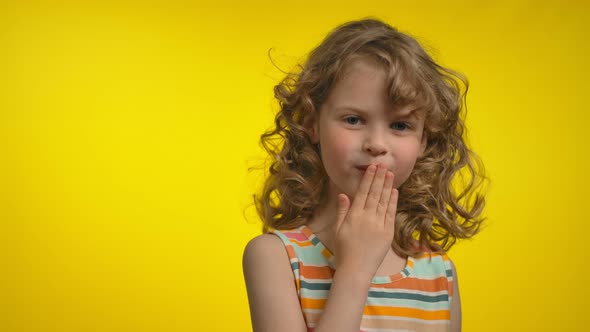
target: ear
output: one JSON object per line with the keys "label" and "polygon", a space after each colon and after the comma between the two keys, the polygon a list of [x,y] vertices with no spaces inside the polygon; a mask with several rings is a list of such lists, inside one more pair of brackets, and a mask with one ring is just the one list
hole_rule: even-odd
{"label": "ear", "polygon": [[309,137],[312,144],[318,144],[319,142],[319,121],[318,116],[314,113],[310,115],[309,115],[307,119],[306,118],[303,124],[306,129],[307,129],[307,133]]}

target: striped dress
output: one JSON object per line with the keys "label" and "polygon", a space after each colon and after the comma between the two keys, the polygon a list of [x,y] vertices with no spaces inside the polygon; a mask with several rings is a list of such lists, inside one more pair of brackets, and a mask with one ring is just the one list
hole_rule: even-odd
{"label": "striped dress", "polygon": [[[372,279],[360,327],[360,331],[413,331],[428,332],[449,331],[451,298],[453,287],[453,276],[449,259],[446,254],[430,253],[417,258],[408,257],[406,266],[399,274],[388,276],[376,276]],[[334,271],[334,260],[332,255],[307,226],[302,226],[296,229],[285,231],[274,230],[270,233],[277,235],[283,242],[289,257],[301,306],[309,332],[314,331],[319,321],[328,297]]]}

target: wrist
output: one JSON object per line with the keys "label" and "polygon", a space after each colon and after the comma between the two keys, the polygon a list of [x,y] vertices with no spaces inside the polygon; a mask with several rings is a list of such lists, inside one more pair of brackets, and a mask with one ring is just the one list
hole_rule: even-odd
{"label": "wrist", "polygon": [[361,284],[370,284],[374,274],[370,272],[361,270],[350,266],[340,266],[335,270],[334,278],[338,277],[339,280],[345,279],[351,282]]}

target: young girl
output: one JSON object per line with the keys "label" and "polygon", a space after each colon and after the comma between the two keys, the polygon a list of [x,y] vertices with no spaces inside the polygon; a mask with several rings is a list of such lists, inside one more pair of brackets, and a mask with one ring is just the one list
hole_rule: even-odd
{"label": "young girl", "polygon": [[[461,331],[461,311],[457,278],[454,266],[445,253],[459,238],[469,238],[479,230],[484,199],[476,190],[483,175],[476,156],[467,148],[463,138],[464,123],[460,116],[461,105],[460,80],[468,88],[468,82],[457,73],[437,65],[415,40],[379,20],[368,19],[345,24],[335,29],[311,54],[299,73],[289,75],[274,89],[280,105],[274,129],[262,135],[261,142],[273,159],[262,193],[256,197],[256,206],[264,223],[263,234],[250,241],[244,252],[243,265],[254,331],[339,331]],[[466,181],[459,192],[450,184],[456,175]]]}

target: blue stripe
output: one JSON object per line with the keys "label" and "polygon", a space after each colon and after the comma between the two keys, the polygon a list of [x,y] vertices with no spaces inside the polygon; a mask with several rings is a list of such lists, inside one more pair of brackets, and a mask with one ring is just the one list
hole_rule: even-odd
{"label": "blue stripe", "polygon": [[329,290],[331,286],[331,283],[309,283],[305,281],[301,280],[300,283],[300,285],[302,289],[305,288],[311,290]]}
{"label": "blue stripe", "polygon": [[313,237],[311,240],[311,241],[313,244],[314,245],[319,245],[317,244],[321,241],[316,237]]}
{"label": "blue stripe", "polygon": [[420,294],[404,293],[393,293],[385,292],[369,291],[369,297],[378,298],[404,299],[409,300],[414,300],[432,303],[439,302],[448,302],[448,294],[438,295],[432,296]]}

